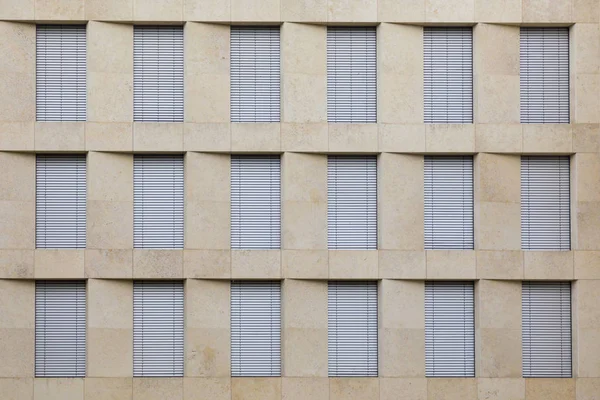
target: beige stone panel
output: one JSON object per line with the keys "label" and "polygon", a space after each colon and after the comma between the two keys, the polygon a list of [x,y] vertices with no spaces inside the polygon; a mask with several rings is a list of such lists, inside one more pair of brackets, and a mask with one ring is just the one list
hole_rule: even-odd
{"label": "beige stone panel", "polygon": [[34,148],[34,130],[35,122],[0,122],[0,148],[4,150],[19,151],[32,151]]}
{"label": "beige stone panel", "polygon": [[576,202],[576,221],[573,222],[577,225],[576,239],[574,242],[579,250],[596,250],[600,249],[600,231],[597,229],[600,223],[600,202],[591,201],[589,202]]}
{"label": "beige stone panel", "polygon": [[231,135],[229,123],[184,123],[183,142],[184,151],[197,151],[220,152],[229,152],[231,149]]}
{"label": "beige stone panel", "polygon": [[385,250],[379,250],[379,257],[378,261],[379,267],[379,279],[415,279],[424,280],[426,277],[426,259],[424,251],[407,251]]}
{"label": "beige stone panel", "polygon": [[229,202],[231,197],[230,184],[231,158],[230,154],[217,154],[188,152],[185,157],[185,180],[186,200],[191,201],[202,201]]}
{"label": "beige stone panel", "polygon": [[523,22],[532,22],[536,23],[545,22],[569,22],[572,20],[571,13],[571,1],[566,1],[558,2],[550,0],[523,0],[522,8],[523,12]]}
{"label": "beige stone panel", "polygon": [[[327,312],[328,286],[327,282],[312,280],[301,280],[289,279],[284,281],[283,286],[283,308],[290,311],[283,314],[283,323],[286,329],[290,328],[324,330],[325,336],[321,338],[325,343],[325,347],[327,343],[327,333],[328,319]],[[323,363],[327,363],[326,359]]]}
{"label": "beige stone panel", "polygon": [[4,378],[0,380],[0,392],[3,396],[3,400],[33,400],[33,378]]}
{"label": "beige stone panel", "polygon": [[0,249],[33,249],[35,245],[35,202],[31,201],[0,201]]}
{"label": "beige stone panel", "polygon": [[380,296],[380,326],[384,328],[400,330],[423,330],[425,326],[424,311],[425,307],[424,300],[425,296],[424,291],[424,283],[420,281],[394,280],[383,279],[379,286]]}
{"label": "beige stone panel", "polygon": [[479,186],[477,196],[477,200],[483,202],[497,202],[513,204],[520,204],[520,188],[521,160],[520,156],[493,154],[484,153],[479,155],[475,158],[476,170],[475,183]]}
{"label": "beige stone panel", "polygon": [[531,279],[567,280],[573,279],[573,273],[574,269],[573,264],[573,252],[569,251],[524,251],[524,279]]}
{"label": "beige stone panel", "polygon": [[230,0],[221,1],[217,0],[184,0],[183,9],[184,15],[186,20],[209,21],[230,21],[231,8],[231,4]]}
{"label": "beige stone panel", "polygon": [[282,157],[282,179],[284,183],[282,190],[282,197],[284,201],[293,201],[317,203],[327,203],[327,176],[328,160],[327,156],[319,155],[296,153],[285,153]]}
{"label": "beige stone panel", "polygon": [[[88,66],[88,71],[111,73],[133,74],[133,25],[95,21],[90,21],[87,26]],[[110,40],[112,46],[106,47],[106,40]],[[122,1],[121,6],[127,3]],[[117,88],[109,88],[114,90]]]}
{"label": "beige stone panel", "polygon": [[328,0],[327,7],[328,12],[327,17],[327,22],[340,22],[344,23],[353,22],[374,22],[378,20],[377,4],[377,0]]}
{"label": "beige stone panel", "polygon": [[281,20],[280,13],[280,2],[275,0],[231,0],[231,20],[238,22],[276,22]]}
{"label": "beige stone panel", "polygon": [[281,399],[281,378],[231,378],[232,390],[232,395],[231,400],[277,400]]}
{"label": "beige stone panel", "polygon": [[0,0],[0,8],[2,11],[3,18],[9,20],[33,20],[34,18],[35,1],[33,0],[20,1],[12,0]]}
{"label": "beige stone panel", "polygon": [[494,377],[492,378],[507,377],[516,378],[521,377],[522,371],[521,340],[521,329],[491,329],[483,328],[478,331],[476,340],[479,342],[479,351],[480,355],[477,376],[482,377]]}
{"label": "beige stone panel", "polygon": [[73,20],[80,21],[85,19],[84,12],[84,0],[63,0],[59,1],[39,0],[35,0],[35,20],[56,20],[60,21],[69,20]]}
{"label": "beige stone panel", "polygon": [[597,396],[600,391],[600,378],[578,378],[576,381],[576,388],[577,400],[597,400]]}
{"label": "beige stone panel", "polygon": [[471,250],[430,250],[426,252],[426,267],[427,279],[476,279],[476,252]]}
{"label": "beige stone panel", "polygon": [[[600,280],[582,280],[575,282],[574,287],[575,302],[574,303],[575,308],[574,313],[576,313],[577,319],[577,327],[580,329],[600,329],[600,300],[598,297],[598,292],[600,288]],[[585,353],[586,349],[581,348]]]}
{"label": "beige stone panel", "polygon": [[90,69],[88,71],[88,92],[89,94],[87,99],[88,109],[87,115],[88,121],[122,122],[128,122],[133,120],[133,78],[132,74],[95,72]]}
{"label": "beige stone panel", "polygon": [[594,328],[590,329],[580,328],[578,329],[577,344],[578,354],[574,358],[576,360],[576,369],[578,377],[584,377],[588,378],[600,376],[600,328]]}
{"label": "beige stone panel", "polygon": [[84,378],[54,378],[50,379],[42,378],[34,379],[34,400],[84,400]]}
{"label": "beige stone panel", "polygon": [[183,399],[183,378],[167,378],[163,377],[159,378],[133,378],[133,400],[179,400]]}
{"label": "beige stone panel", "polygon": [[286,328],[283,340],[283,360],[285,376],[292,377],[326,377],[328,373],[327,354],[327,329],[303,328]]}
{"label": "beige stone panel", "polygon": [[380,400],[427,400],[427,379],[423,378],[380,378]]}
{"label": "beige stone panel", "polygon": [[451,153],[472,153],[475,149],[475,127],[471,124],[427,124],[425,132],[426,138],[426,152]]}
{"label": "beige stone panel", "polygon": [[598,23],[600,19],[600,5],[597,1],[593,0],[572,0],[572,17],[573,21],[579,22]]}
{"label": "beige stone panel", "polygon": [[521,22],[522,16],[522,0],[475,0],[475,20],[483,22],[514,22],[516,23]]}
{"label": "beige stone panel", "polygon": [[329,254],[327,250],[282,250],[282,275],[285,278],[300,279],[327,279],[329,276]]}
{"label": "beige stone panel", "polygon": [[503,400],[507,399],[514,400],[525,400],[525,380],[516,378],[480,378],[477,380],[478,392],[478,400]]}
{"label": "beige stone panel", "polygon": [[327,249],[327,202],[293,201],[284,201],[283,205],[282,224],[282,232],[283,248],[290,250],[322,250]]}
{"label": "beige stone panel", "polygon": [[133,6],[134,20],[139,21],[183,21],[183,6],[184,0],[162,0],[159,2],[152,0],[133,0]]}
{"label": "beige stone panel", "polygon": [[85,150],[96,151],[129,152],[133,151],[133,125],[130,123],[98,123],[90,122],[85,124]]}
{"label": "beige stone panel", "polygon": [[231,275],[232,279],[281,279],[281,250],[231,250]]}
{"label": "beige stone panel", "polygon": [[[0,61],[0,112],[3,122],[27,122],[35,120],[36,105],[35,86],[36,88],[35,67],[36,35],[36,26],[31,24],[7,22],[1,21],[0,26],[0,54],[4,55]],[[27,14],[31,15],[34,11],[27,12],[27,3],[18,2],[19,7],[23,7],[23,16]],[[13,5],[9,5],[7,12],[16,12]],[[3,0],[0,5],[5,5],[8,0]],[[0,7],[3,11],[3,15],[7,18],[4,13],[5,8]]]}
{"label": "beige stone panel", "polygon": [[124,21],[133,21],[133,0],[85,0],[85,14],[87,20]]}
{"label": "beige stone panel", "polygon": [[94,201],[88,199],[87,210],[87,248],[94,249],[131,249],[133,246],[133,202]]}
{"label": "beige stone panel", "polygon": [[573,140],[573,152],[578,153],[596,153],[600,152],[600,124],[572,124]]}
{"label": "beige stone panel", "polygon": [[34,275],[36,279],[65,279],[84,278],[84,250],[64,249],[35,249],[35,273]]}
{"label": "beige stone panel", "polygon": [[231,147],[233,152],[279,152],[281,149],[281,135],[279,123],[236,123],[231,125]]}
{"label": "beige stone panel", "polygon": [[6,305],[0,308],[0,329],[33,329],[35,326],[35,284],[33,281],[11,280],[0,280],[0,304]]}
{"label": "beige stone panel", "polygon": [[166,152],[171,151],[176,152],[183,151],[183,124],[179,123],[143,123],[137,122],[133,124],[133,147],[134,151],[151,152]]}
{"label": "beige stone panel", "polygon": [[384,328],[380,330],[380,376],[385,377],[423,377],[425,374],[425,334],[424,329],[402,329]]}
{"label": "beige stone panel", "polygon": [[226,123],[230,122],[230,75],[225,73],[214,74],[189,72],[185,74],[184,90],[185,102],[185,122],[194,123]]}
{"label": "beige stone panel", "polygon": [[4,362],[0,363],[0,376],[5,378],[20,377],[32,377],[34,373],[35,335],[35,330],[32,328],[0,328],[0,336],[2,339],[0,342],[0,356]]}
{"label": "beige stone panel", "polygon": [[325,22],[327,19],[327,0],[281,0],[281,20],[284,21],[313,22]]}
{"label": "beige stone panel", "polygon": [[296,73],[284,73],[282,80],[282,120],[286,122],[301,123],[325,123],[327,120],[327,78],[325,74],[318,74]]}
{"label": "beige stone panel", "polygon": [[575,197],[579,202],[596,201],[600,201],[600,176],[598,172],[600,169],[600,155],[596,153],[584,153],[582,154],[577,154],[572,158],[575,172],[573,186],[575,186]]}
{"label": "beige stone panel", "polygon": [[410,75],[406,75],[387,73],[379,73],[378,78],[378,122],[384,123],[403,124],[420,124],[424,122],[424,98],[423,77],[422,73]]}
{"label": "beige stone panel", "polygon": [[[230,60],[230,28],[228,25],[205,23],[187,22],[184,27],[185,41],[185,64],[186,72],[202,73],[209,74],[229,74]],[[200,4],[195,5],[198,9]],[[228,6],[227,2],[223,3]]]}
{"label": "beige stone panel", "polygon": [[517,124],[520,120],[520,104],[519,100],[520,92],[520,85],[518,75],[478,75],[475,79],[475,91],[474,96],[476,100],[475,109],[475,123],[510,124]]}
{"label": "beige stone panel", "polygon": [[133,373],[133,329],[93,328],[88,328],[88,334],[87,355],[88,361],[87,376],[104,378],[109,377],[131,377]]}
{"label": "beige stone panel", "polygon": [[[475,71],[478,77],[484,75],[503,76],[507,75],[512,76],[519,76],[520,70],[520,52],[519,48],[520,40],[520,28],[516,26],[493,24],[479,24],[474,27],[474,35],[476,39],[474,42],[474,54]],[[508,11],[510,8],[510,3],[516,3],[516,0],[486,0],[486,7],[481,7],[482,12],[493,12],[494,5]],[[519,96],[514,99],[519,106]],[[517,19],[520,20],[520,11]],[[492,21],[496,22],[495,17]],[[520,1],[518,5],[520,10]],[[515,123],[519,123],[518,119]]]}
{"label": "beige stone panel", "polygon": [[482,279],[496,279],[521,280],[524,278],[523,253],[520,251],[477,251],[477,278]]}
{"label": "beige stone panel", "polygon": [[575,79],[571,79],[573,86],[574,98],[572,104],[573,110],[571,114],[575,123],[597,123],[600,119],[600,75],[596,74],[578,74]]}
{"label": "beige stone panel", "polygon": [[184,400],[210,399],[211,400],[231,400],[231,380],[228,378],[184,378],[183,386]]}
{"label": "beige stone panel", "polygon": [[132,378],[86,378],[84,384],[85,388],[85,400],[132,400]]}
{"label": "beige stone panel", "polygon": [[35,122],[35,151],[85,151],[85,124],[82,122]]}
{"label": "beige stone panel", "polygon": [[600,252],[594,251],[574,251],[574,279],[600,279]]}
{"label": "beige stone panel", "polygon": [[475,152],[503,153],[519,153],[523,151],[523,146],[522,125],[516,124],[479,124],[475,126]]}
{"label": "beige stone panel", "polygon": [[198,201],[187,201],[185,213],[185,249],[230,249],[230,202]]}
{"label": "beige stone panel", "polygon": [[99,152],[89,152],[87,156],[88,195],[88,200],[94,201],[117,202],[133,202],[133,158],[131,154],[126,154]]}
{"label": "beige stone panel", "polygon": [[33,279],[34,275],[34,250],[0,250],[0,279]]}
{"label": "beige stone panel", "polygon": [[91,328],[101,328],[131,330],[133,329],[133,286],[131,281],[110,280],[100,279],[89,279],[87,284],[88,296],[88,326]]}
{"label": "beige stone panel", "polygon": [[316,400],[329,400],[329,379],[325,378],[296,378],[284,377],[282,380],[282,400],[303,400],[307,399]]}
{"label": "beige stone panel", "polygon": [[475,221],[481,221],[476,228],[476,248],[480,250],[519,250],[521,246],[520,227],[520,204],[516,204],[493,202],[481,202],[476,204]]}
{"label": "beige stone panel", "polygon": [[186,356],[186,376],[207,377],[229,377],[231,368],[230,363],[230,332],[228,328],[186,328],[186,342],[185,346]]}
{"label": "beige stone panel", "polygon": [[454,2],[451,3],[444,0],[425,0],[425,16],[427,22],[465,22],[474,21],[475,15],[475,0],[461,0],[458,3]]}
{"label": "beige stone panel", "polygon": [[434,379],[428,379],[428,400],[435,400],[442,399],[449,400],[477,400],[477,383],[476,379],[464,378],[436,378]]}
{"label": "beige stone panel", "polygon": [[379,277],[378,270],[378,252],[375,250],[329,250],[329,279],[376,279]]}
{"label": "beige stone panel", "polygon": [[330,400],[379,400],[379,380],[370,378],[336,378],[330,380],[329,396]]}
{"label": "beige stone panel", "polygon": [[184,267],[184,278],[220,279],[227,279],[231,278],[231,255],[229,250],[184,250],[183,269]]}
{"label": "beige stone panel", "polygon": [[378,3],[378,21],[395,22],[425,22],[425,0],[402,0],[398,1],[390,0],[380,0]]}
{"label": "beige stone panel", "polygon": [[600,30],[598,24],[590,24],[580,23],[572,26],[570,33],[572,40],[571,42],[573,47],[571,51],[573,59],[573,64],[572,72],[579,74],[598,74],[600,71],[600,40],[598,39],[600,35]]}
{"label": "beige stone panel", "polygon": [[532,379],[525,379],[525,392],[527,400],[575,400],[575,379],[532,378]]}
{"label": "beige stone panel", "polygon": [[181,279],[183,276],[183,250],[162,250],[134,249],[133,254],[133,278],[138,279]]}
{"label": "beige stone panel", "polygon": [[[185,314],[186,328],[207,328],[220,329],[224,330],[227,341],[229,341],[230,317],[230,281],[187,279],[185,289],[186,303]],[[205,304],[211,304],[211,307],[206,307]]]}
{"label": "beige stone panel", "polygon": [[0,167],[2,170],[2,179],[0,179],[0,200],[5,201],[35,201],[36,197],[36,156],[32,154],[5,152],[0,152]]}
{"label": "beige stone panel", "polygon": [[540,153],[546,154],[549,153],[568,153],[572,152],[572,147],[573,139],[571,126],[567,124],[523,124],[523,152],[531,154]]}
{"label": "beige stone panel", "polygon": [[329,144],[328,125],[324,123],[283,123],[281,126],[281,133],[282,151],[323,152],[327,152],[329,148]]}
{"label": "beige stone panel", "polygon": [[477,309],[477,326],[483,328],[491,330],[496,329],[510,329],[516,331],[521,330],[521,297],[522,283],[518,281],[488,280],[481,280],[476,284],[477,299],[476,303]]}
{"label": "beige stone panel", "polygon": [[425,124],[379,124],[379,150],[382,152],[407,153],[424,153],[426,148]]}

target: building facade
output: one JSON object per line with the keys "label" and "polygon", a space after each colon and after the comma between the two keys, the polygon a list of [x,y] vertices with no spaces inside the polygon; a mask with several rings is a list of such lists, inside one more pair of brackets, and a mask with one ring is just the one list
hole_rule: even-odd
{"label": "building facade", "polygon": [[4,400],[281,400],[600,400],[600,2],[596,0],[253,0],[0,0],[0,371],[0,397]]}

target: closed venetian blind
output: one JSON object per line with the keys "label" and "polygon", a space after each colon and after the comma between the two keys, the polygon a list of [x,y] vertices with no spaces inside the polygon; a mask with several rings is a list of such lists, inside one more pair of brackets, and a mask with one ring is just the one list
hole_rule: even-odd
{"label": "closed venetian blind", "polygon": [[328,27],[327,34],[327,94],[328,122],[339,123],[375,123],[377,119],[377,72],[376,29],[372,27]]}
{"label": "closed venetian blind", "polygon": [[86,369],[86,286],[85,281],[37,281],[35,297],[35,377],[85,377]]}
{"label": "closed venetian blind", "polygon": [[134,248],[183,248],[184,232],[184,222],[183,218],[184,206],[184,172],[183,155],[134,155]]}
{"label": "closed venetian blind", "polygon": [[150,376],[183,376],[184,364],[184,296],[183,283],[179,281],[134,281],[133,287],[134,293],[134,299],[133,312],[134,316],[133,359],[133,373],[135,377]]}
{"label": "closed venetian blind", "polygon": [[234,281],[231,285],[231,372],[232,376],[281,376],[281,285],[279,281]]}
{"label": "closed venetian blind", "polygon": [[36,248],[86,248],[86,155],[43,155],[39,154],[36,159]]}
{"label": "closed venetian blind", "polygon": [[520,33],[520,81],[521,123],[569,123],[569,28],[563,27],[544,28],[540,27],[522,27]]}
{"label": "closed venetian blind", "polygon": [[328,249],[377,249],[377,162],[375,156],[328,156]]}
{"label": "closed venetian blind", "polygon": [[473,156],[425,156],[424,164],[425,176],[425,250],[442,249],[473,249],[474,244],[473,231]]}
{"label": "closed venetian blind", "polygon": [[424,27],[424,109],[425,123],[473,123],[473,54],[472,27]]}
{"label": "closed venetian blind", "polygon": [[231,26],[231,122],[280,122],[280,27],[267,27],[251,26],[245,27]]}
{"label": "closed venetian blind", "polygon": [[330,377],[356,376],[373,377],[378,376],[378,315],[377,282],[371,281],[367,282],[353,281],[330,281],[328,285],[328,369]]}
{"label": "closed venetian blind", "polygon": [[523,282],[522,291],[522,343],[523,377],[559,377],[568,378],[572,377],[571,352],[571,282]]}
{"label": "closed venetian blind", "polygon": [[521,161],[521,233],[522,249],[527,250],[570,250],[570,161],[568,156],[522,156]]}
{"label": "closed venetian blind", "polygon": [[433,281],[425,283],[425,343],[426,377],[475,377],[475,359],[474,350],[475,346],[474,323],[474,287],[472,282],[452,282]]}
{"label": "closed venetian blind", "polygon": [[274,156],[265,155],[263,156],[231,156],[231,249],[280,249],[281,225],[281,179],[280,155]]}
{"label": "closed venetian blind", "polygon": [[36,115],[37,121],[86,121],[86,25],[37,25],[36,44]]}
{"label": "closed venetian blind", "polygon": [[145,122],[183,122],[184,104],[184,89],[183,68],[184,61],[183,26],[134,26],[134,121]]}

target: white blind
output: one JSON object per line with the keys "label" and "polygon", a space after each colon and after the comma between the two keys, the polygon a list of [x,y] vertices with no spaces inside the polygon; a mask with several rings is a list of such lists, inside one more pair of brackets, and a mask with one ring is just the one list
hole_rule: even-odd
{"label": "white blind", "polygon": [[267,155],[255,156],[235,156],[231,156],[231,249],[279,249],[281,233],[281,178],[280,155],[272,156]]}
{"label": "white blind", "polygon": [[86,25],[37,25],[36,44],[36,109],[37,121],[86,121]]}
{"label": "white blind", "polygon": [[145,122],[183,122],[184,104],[184,80],[183,75],[184,67],[183,26],[134,26],[134,121]]}
{"label": "white blind", "polygon": [[373,281],[364,282],[356,281],[330,281],[328,285],[328,369],[330,377],[356,376],[373,377],[378,376],[378,313],[377,282]]}
{"label": "white blind", "polygon": [[569,28],[557,27],[548,28],[536,27],[522,27],[520,33],[520,79],[521,123],[569,123]]}
{"label": "white blind", "polygon": [[328,156],[328,249],[377,249],[377,162],[375,156]]}
{"label": "white blind", "polygon": [[231,26],[231,84],[230,88],[231,98],[231,122],[280,122],[280,27],[250,26],[246,27]]}
{"label": "white blind", "polygon": [[572,373],[571,358],[571,282],[523,282],[522,291],[522,343],[523,377],[557,377],[570,378]]}
{"label": "white blind", "polygon": [[85,377],[86,369],[86,286],[85,281],[36,281],[35,306],[35,377]]}
{"label": "white blind", "polygon": [[134,317],[133,358],[133,373],[135,377],[152,376],[183,376],[184,366],[184,297],[183,282],[177,281],[134,281],[133,287],[134,293],[134,302],[133,309]]}
{"label": "white blind", "polygon": [[424,116],[425,123],[473,123],[473,60],[472,27],[424,27]]}
{"label": "white blind", "polygon": [[377,70],[376,31],[375,27],[328,27],[327,34],[327,94],[328,122],[341,123],[375,123],[377,119]]}
{"label": "white blind", "polygon": [[36,159],[36,248],[86,248],[86,155],[43,155],[39,154]]}
{"label": "white blind", "polygon": [[568,156],[522,156],[521,161],[521,233],[522,249],[527,250],[570,250],[570,161]]}
{"label": "white blind", "polygon": [[444,249],[473,249],[474,244],[473,211],[474,207],[473,190],[473,156],[425,156],[424,162],[425,180],[425,191],[424,195],[425,205],[425,250]]}
{"label": "white blind", "polygon": [[245,376],[281,376],[281,285],[279,281],[232,281],[231,286],[231,373],[232,377]]}
{"label": "white blind", "polygon": [[184,210],[184,172],[183,155],[134,155],[134,248],[183,248],[184,222],[183,214]]}
{"label": "white blind", "polygon": [[453,282],[431,281],[425,283],[425,343],[426,377],[475,377],[475,360],[474,349],[475,345],[474,312],[474,287],[472,282]]}

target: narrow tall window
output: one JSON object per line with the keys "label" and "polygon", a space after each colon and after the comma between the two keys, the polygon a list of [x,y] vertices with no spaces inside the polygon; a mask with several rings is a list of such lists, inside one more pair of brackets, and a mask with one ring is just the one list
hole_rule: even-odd
{"label": "narrow tall window", "polygon": [[424,107],[425,123],[438,123],[442,124],[455,123],[473,123],[473,52],[472,27],[424,27]]}
{"label": "narrow tall window", "polygon": [[244,376],[281,376],[281,283],[277,281],[233,281],[231,285],[231,375],[235,377]]}
{"label": "narrow tall window", "polygon": [[522,156],[521,161],[521,232],[522,250],[570,250],[570,161],[568,156]]}
{"label": "narrow tall window", "polygon": [[36,160],[36,248],[86,248],[86,155],[43,155],[39,154]]}
{"label": "narrow tall window", "polygon": [[425,337],[426,377],[475,377],[475,370],[474,297],[473,282],[452,282],[433,281],[425,283]]}
{"label": "narrow tall window", "polygon": [[563,27],[542,28],[538,27],[522,27],[520,31],[520,81],[521,123],[569,123],[569,35],[569,28]]}
{"label": "narrow tall window", "polygon": [[231,156],[231,249],[279,249],[281,232],[281,180],[280,156],[263,155],[265,156]]}
{"label": "narrow tall window", "polygon": [[183,248],[184,222],[183,214],[184,210],[184,170],[183,157],[179,155],[134,155],[134,248],[147,248],[166,249]]}
{"label": "narrow tall window", "polygon": [[377,119],[377,72],[376,29],[372,27],[328,27],[327,36],[327,97],[328,123],[375,123]]}
{"label": "narrow tall window", "polygon": [[36,37],[36,117],[37,121],[86,121],[86,25],[38,25]]}
{"label": "narrow tall window", "polygon": [[177,281],[134,281],[133,287],[134,293],[133,312],[134,316],[133,361],[133,373],[134,377],[157,376],[167,377],[172,376],[183,376],[184,360],[184,295],[183,282]]}
{"label": "narrow tall window", "polygon": [[346,376],[365,377],[376,377],[378,373],[378,315],[377,282],[371,281],[366,282],[354,281],[331,281],[328,285],[328,368],[330,377],[342,377]]}
{"label": "narrow tall window", "polygon": [[522,289],[522,343],[523,377],[527,378],[534,377],[559,377],[568,378],[572,377],[571,352],[571,282],[544,282],[523,282]]}
{"label": "narrow tall window", "polygon": [[429,250],[442,249],[455,249],[464,250],[473,249],[474,244],[473,225],[473,156],[425,156],[424,162],[425,176],[425,249]]}
{"label": "narrow tall window", "polygon": [[35,292],[35,377],[85,377],[86,371],[86,286],[85,281],[37,281]]}
{"label": "narrow tall window", "polygon": [[184,61],[183,26],[134,26],[134,121],[143,122],[183,122],[184,106],[184,84],[183,69]]}
{"label": "narrow tall window", "polygon": [[375,156],[328,156],[328,249],[377,249],[377,162]]}
{"label": "narrow tall window", "polygon": [[280,122],[280,26],[272,27],[248,26],[249,27],[231,26],[231,122]]}

